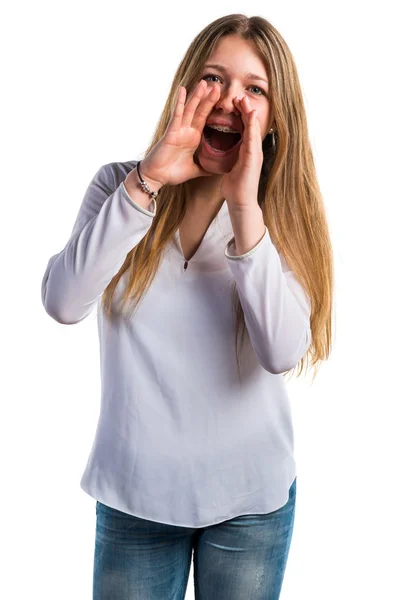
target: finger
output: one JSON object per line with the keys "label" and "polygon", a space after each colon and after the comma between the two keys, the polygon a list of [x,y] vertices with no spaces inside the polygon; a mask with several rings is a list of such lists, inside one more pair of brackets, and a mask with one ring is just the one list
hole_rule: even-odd
{"label": "finger", "polygon": [[249,113],[249,114],[245,116],[245,125],[240,150],[240,154],[243,166],[248,167],[252,167],[253,158],[257,152],[255,141],[257,137],[254,130],[256,125],[255,122],[255,109]]}
{"label": "finger", "polygon": [[[237,97],[233,99],[234,106],[239,110],[242,121],[245,127],[248,122],[249,114],[250,110],[249,112],[249,108],[245,103],[245,97],[239,98]],[[244,136],[245,132],[243,132]]]}
{"label": "finger", "polygon": [[234,101],[235,106],[238,108],[241,113],[242,119],[244,123],[248,123],[249,121],[250,115],[257,109],[253,109],[247,97],[240,98],[242,99],[235,98]]}
{"label": "finger", "polygon": [[249,150],[253,150],[253,146],[256,140],[256,110],[254,109],[249,113],[248,118],[247,137]]}
{"label": "finger", "polygon": [[235,106],[238,108],[243,118],[243,116],[248,119],[248,115],[251,113],[252,109],[251,105],[247,97],[245,96],[241,98],[235,98],[234,101]]}
{"label": "finger", "polygon": [[190,127],[195,112],[199,104],[208,90],[208,86],[206,80],[201,80],[195,89],[192,95],[188,100],[184,109],[181,125],[183,127]]}
{"label": "finger", "polygon": [[[244,130],[242,133],[242,138],[245,138],[244,137],[246,133],[246,129],[248,124],[249,114],[252,111],[246,103],[246,97],[238,98],[234,98],[233,102],[235,107],[239,110],[242,121],[244,126]],[[242,139],[242,144],[244,140],[244,139]]]}
{"label": "finger", "polygon": [[259,133],[261,137],[261,129],[260,122],[258,118],[258,116],[257,109],[252,109],[251,103],[247,97],[244,98],[246,99],[243,98],[241,103],[243,112],[243,115],[247,123],[253,111],[254,113],[255,110],[254,124],[255,128],[260,131],[259,132]]}
{"label": "finger", "polygon": [[197,82],[197,83],[187,95],[185,108],[193,98],[195,95],[199,90],[204,88],[206,90],[208,86],[203,83],[204,79]]}
{"label": "finger", "polygon": [[219,99],[220,95],[220,89],[219,85],[213,85],[211,89],[210,93],[203,99],[194,115],[191,125],[191,127],[200,131],[204,129],[205,124],[208,117],[213,108]]}
{"label": "finger", "polygon": [[254,109],[253,124],[253,131],[255,138],[255,140],[258,144],[258,141],[262,142],[261,133],[261,127],[260,122],[258,117],[258,113],[256,109]]}
{"label": "finger", "polygon": [[180,86],[175,107],[173,112],[169,123],[166,129],[171,132],[178,132],[181,126],[182,116],[183,115],[186,96],[186,89],[184,86]]}

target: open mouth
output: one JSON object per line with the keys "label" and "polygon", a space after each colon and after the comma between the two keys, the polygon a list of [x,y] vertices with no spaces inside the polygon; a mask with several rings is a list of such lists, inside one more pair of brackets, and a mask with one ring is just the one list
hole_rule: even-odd
{"label": "open mouth", "polygon": [[240,144],[242,137],[240,133],[227,132],[219,131],[206,125],[203,130],[203,138],[206,144],[207,149],[211,150],[213,154],[226,154],[232,151]]}

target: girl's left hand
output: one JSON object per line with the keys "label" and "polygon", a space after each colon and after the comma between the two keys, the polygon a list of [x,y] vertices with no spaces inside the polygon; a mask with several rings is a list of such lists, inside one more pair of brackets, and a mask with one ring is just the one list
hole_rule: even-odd
{"label": "girl's left hand", "polygon": [[244,129],[242,141],[240,146],[238,159],[232,170],[225,174],[222,179],[221,186],[221,192],[226,201],[229,208],[235,210],[244,210],[258,206],[258,192],[259,182],[263,160],[262,140],[260,124],[255,110],[252,110],[248,97],[245,96],[241,99],[235,98],[233,102],[240,112],[244,125]]}

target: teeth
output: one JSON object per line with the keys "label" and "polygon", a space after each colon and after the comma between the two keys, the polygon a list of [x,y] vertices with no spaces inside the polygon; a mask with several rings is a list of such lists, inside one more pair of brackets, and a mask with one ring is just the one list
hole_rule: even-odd
{"label": "teeth", "polygon": [[238,133],[238,131],[231,128],[227,126],[213,125],[209,125],[207,126],[211,128],[219,131],[227,133],[229,132],[234,133]]}

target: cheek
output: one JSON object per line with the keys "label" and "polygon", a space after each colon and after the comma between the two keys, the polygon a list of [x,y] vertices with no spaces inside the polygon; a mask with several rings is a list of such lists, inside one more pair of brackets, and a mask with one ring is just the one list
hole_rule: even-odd
{"label": "cheek", "polygon": [[268,115],[266,115],[259,119],[259,122],[261,134],[262,139],[264,140],[267,135],[269,131],[268,126]]}
{"label": "cheek", "polygon": [[264,138],[267,132],[268,120],[268,111],[267,107],[261,102],[258,104],[251,105],[251,109],[257,109],[256,117],[262,138]]}

